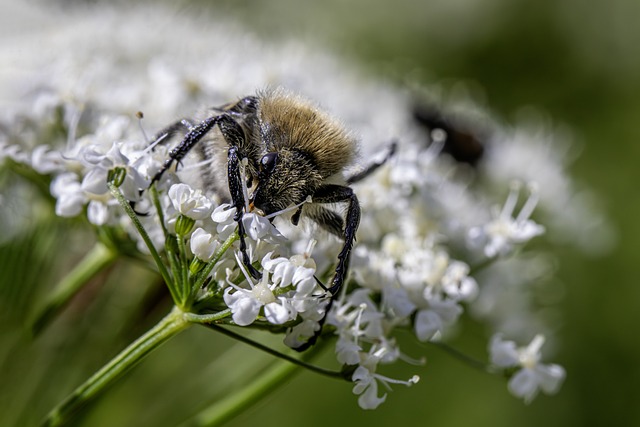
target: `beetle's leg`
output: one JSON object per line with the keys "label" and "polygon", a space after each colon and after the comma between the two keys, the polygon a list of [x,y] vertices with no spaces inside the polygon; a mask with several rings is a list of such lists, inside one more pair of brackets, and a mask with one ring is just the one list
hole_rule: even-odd
{"label": "beetle's leg", "polygon": [[242,260],[252,277],[259,280],[261,273],[254,268],[247,253],[247,248],[245,238],[245,231],[243,223],[243,215],[245,207],[244,193],[242,187],[242,178],[240,174],[240,159],[238,153],[238,145],[231,145],[228,151],[228,176],[229,188],[232,201],[232,205],[237,209],[234,218],[238,225],[238,232],[240,244],[240,251],[242,255]]}
{"label": "beetle's leg", "polygon": [[312,196],[313,203],[333,203],[348,202],[348,206],[346,215],[344,233],[344,244],[342,249],[338,256],[338,264],[329,290],[334,297],[340,290],[346,277],[348,269],[350,255],[355,239],[356,232],[358,228],[361,214],[359,202],[355,194],[351,188],[343,186],[331,184],[322,185]]}
{"label": "beetle's leg", "polygon": [[[166,170],[170,168],[173,162],[180,162],[193,147],[196,144],[217,124],[219,124],[225,115],[209,117],[197,125],[191,128],[180,143],[170,151],[169,156],[161,168],[152,179],[151,185],[159,180]],[[176,132],[178,127],[176,123],[168,127],[169,131]]]}
{"label": "beetle's leg", "polygon": [[[152,179],[152,184],[160,179],[163,173],[175,162],[180,162],[193,147],[209,132],[217,125],[229,146],[228,159],[228,173],[229,189],[232,200],[232,204],[236,209],[236,214],[234,218],[238,225],[238,231],[243,262],[254,278],[260,278],[261,274],[251,265],[246,246],[244,226],[242,220],[245,206],[239,167],[239,147],[243,147],[245,140],[245,135],[240,125],[226,113],[207,118],[197,125],[192,127],[180,143],[170,152],[170,156],[165,162],[160,170]],[[166,132],[176,132],[180,126],[176,123],[166,128]]]}
{"label": "beetle's leg", "polygon": [[333,203],[348,202],[348,205],[343,236],[344,240],[344,244],[342,249],[338,256],[338,262],[331,285],[328,290],[331,294],[328,305],[325,308],[325,313],[323,318],[319,322],[319,329],[308,341],[294,349],[298,351],[303,351],[314,345],[322,331],[327,315],[331,308],[334,301],[341,289],[347,276],[351,251],[355,241],[355,237],[359,224],[361,214],[359,202],[355,194],[351,188],[343,186],[331,184],[322,185],[312,196],[313,203]]}
{"label": "beetle's leg", "polygon": [[347,184],[351,184],[359,181],[367,177],[377,170],[381,166],[385,164],[395,153],[397,149],[397,142],[394,141],[389,145],[388,152],[385,157],[381,160],[373,162],[369,165],[363,170],[348,177],[346,179]]}
{"label": "beetle's leg", "polygon": [[181,134],[185,135],[194,125],[185,119],[182,119],[171,124],[167,126],[154,135],[153,142],[160,140],[167,141],[173,138],[177,134]]}

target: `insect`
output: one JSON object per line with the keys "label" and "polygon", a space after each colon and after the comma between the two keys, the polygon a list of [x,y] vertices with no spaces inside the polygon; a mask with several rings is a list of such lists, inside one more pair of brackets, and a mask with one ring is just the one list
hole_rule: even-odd
{"label": "insect", "polygon": [[[242,160],[246,158],[244,178],[250,193],[249,206],[267,215],[295,205],[300,205],[291,217],[291,222],[297,226],[301,217],[306,217],[327,231],[343,239],[344,243],[337,257],[337,265],[330,285],[323,288],[330,293],[330,304],[343,286],[348,273],[349,261],[361,215],[361,211],[357,196],[349,185],[366,177],[384,163],[396,151],[393,143],[385,159],[374,162],[357,174],[345,176],[345,168],[355,161],[357,142],[337,121],[305,99],[281,89],[270,89],[208,111],[210,115],[195,125],[183,120],[175,123],[161,131],[160,135],[184,134],[182,141],[170,151],[170,155],[154,178],[153,183],[175,163],[179,163],[195,147],[201,158],[212,161],[202,171],[204,184],[224,201],[228,201],[237,210],[234,219],[237,223],[242,261],[252,276],[259,279],[260,273],[252,266],[248,256],[242,219],[245,211],[245,203],[240,168]],[[326,205],[346,204],[345,214],[341,215]],[[312,202],[302,204],[310,196]]]}
{"label": "insect", "polygon": [[447,153],[458,162],[476,166],[484,154],[486,141],[489,136],[488,129],[482,128],[479,124],[469,120],[465,121],[460,118],[450,114],[445,113],[433,104],[423,103],[417,103],[413,108],[413,115],[418,124],[430,131],[437,129],[444,131],[446,135],[442,152]]}

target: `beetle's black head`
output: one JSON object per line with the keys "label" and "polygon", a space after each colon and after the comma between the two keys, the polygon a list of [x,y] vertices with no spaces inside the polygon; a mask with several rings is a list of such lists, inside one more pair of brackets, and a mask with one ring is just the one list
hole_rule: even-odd
{"label": "beetle's black head", "polygon": [[312,160],[298,150],[283,149],[267,153],[259,160],[258,182],[252,198],[253,205],[267,215],[284,209],[290,206],[303,202],[308,196],[313,194],[321,183],[322,178]]}

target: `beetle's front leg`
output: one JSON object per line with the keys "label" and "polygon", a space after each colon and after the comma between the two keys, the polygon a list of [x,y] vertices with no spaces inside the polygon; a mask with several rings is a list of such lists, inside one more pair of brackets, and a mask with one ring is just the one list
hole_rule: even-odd
{"label": "beetle's front leg", "polygon": [[[217,124],[224,120],[224,116],[214,116],[206,119],[189,130],[189,131],[178,145],[171,150],[169,157],[165,162],[161,168],[151,180],[151,184],[152,184],[158,181],[166,170],[169,169],[174,162],[180,162],[193,147],[196,144]],[[171,132],[175,132],[174,128]]]}
{"label": "beetle's front leg", "polygon": [[237,209],[234,219],[238,225],[238,232],[240,244],[240,251],[242,255],[242,260],[244,264],[253,278],[257,279],[261,278],[261,273],[254,268],[247,253],[247,248],[245,238],[245,231],[243,223],[243,217],[245,206],[244,193],[242,187],[242,178],[240,174],[240,160],[237,146],[231,146],[228,151],[228,175],[229,189],[233,206]]}
{"label": "beetle's front leg", "polygon": [[355,236],[359,225],[361,214],[360,206],[357,197],[351,188],[338,185],[328,184],[322,186],[316,191],[312,197],[314,203],[333,203],[348,202],[348,206],[344,226],[344,242],[343,247],[338,256],[338,262],[331,285],[328,290],[331,295],[328,303],[325,308],[324,316],[319,320],[319,328],[314,335],[310,337],[308,341],[293,350],[302,352],[314,345],[321,333],[328,314],[332,307],[333,303],[343,286],[347,276],[351,251],[355,240]]}

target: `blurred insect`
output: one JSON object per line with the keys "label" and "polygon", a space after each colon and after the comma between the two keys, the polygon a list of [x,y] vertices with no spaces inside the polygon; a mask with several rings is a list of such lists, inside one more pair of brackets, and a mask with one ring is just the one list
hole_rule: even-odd
{"label": "blurred insect", "polygon": [[442,153],[447,153],[458,162],[476,166],[478,161],[483,157],[487,135],[487,130],[482,128],[478,124],[468,120],[465,122],[462,118],[442,112],[439,108],[434,105],[423,103],[416,103],[413,108],[413,117],[420,125],[426,128],[430,131],[441,130],[445,132],[446,136],[442,150]]}
{"label": "blurred insect", "polygon": [[[349,185],[366,177],[384,163],[396,151],[393,143],[385,159],[373,163],[357,174],[345,178],[345,168],[354,162],[357,147],[356,140],[339,124],[328,115],[315,107],[308,101],[282,90],[268,90],[208,111],[209,117],[194,125],[184,120],[172,124],[158,134],[170,137],[180,133],[184,135],[182,141],[170,151],[170,156],[152,180],[156,181],[175,163],[179,163],[194,147],[201,158],[210,161],[202,170],[202,179],[206,188],[237,209],[234,219],[237,223],[242,261],[252,276],[259,278],[260,274],[251,264],[245,241],[245,232],[242,220],[246,206],[242,184],[241,163],[245,158],[244,175],[249,193],[249,208],[268,215],[296,205],[300,205],[290,219],[295,226],[303,215],[329,232],[343,239],[344,243],[340,252],[331,284],[327,288],[318,281],[331,297],[327,313],[334,298],[343,286],[348,272],[350,255],[362,213],[356,195]],[[346,203],[346,213],[344,217],[325,205]],[[297,350],[304,350],[315,343],[316,336]],[[303,203],[310,195],[311,203]]]}

